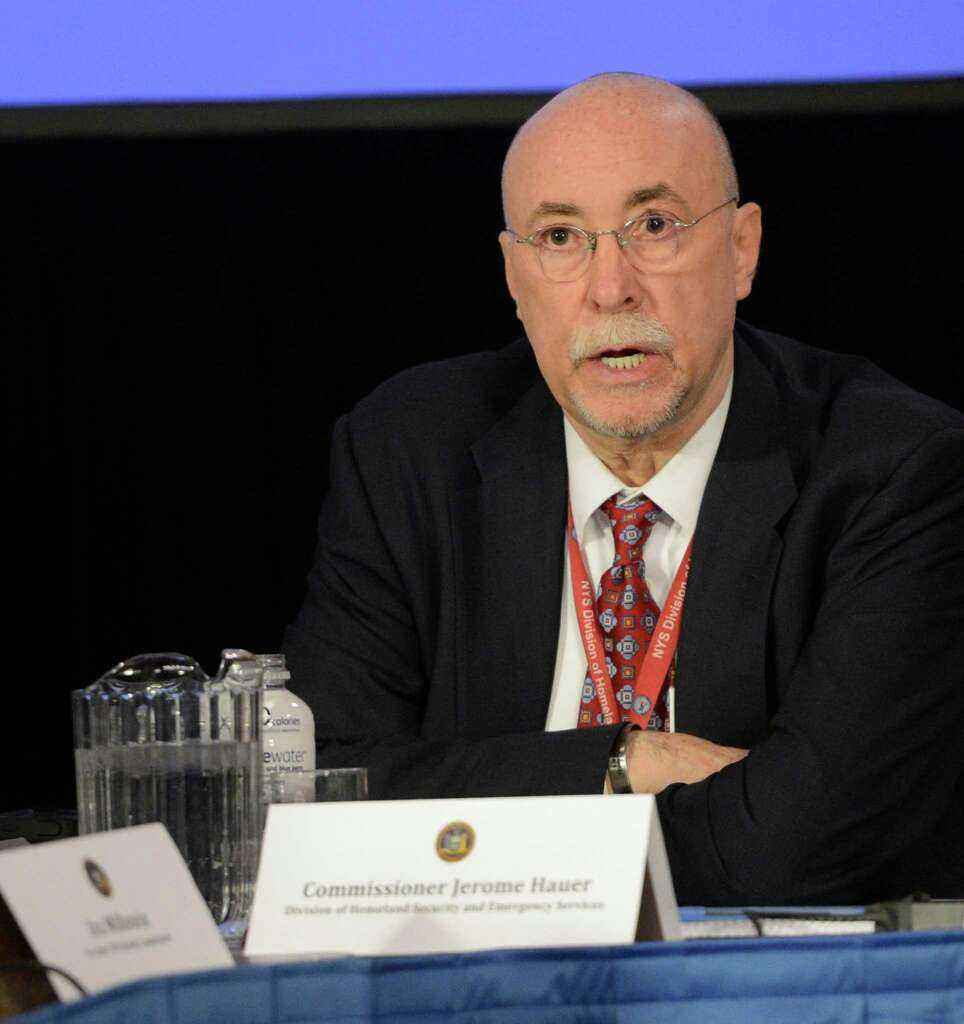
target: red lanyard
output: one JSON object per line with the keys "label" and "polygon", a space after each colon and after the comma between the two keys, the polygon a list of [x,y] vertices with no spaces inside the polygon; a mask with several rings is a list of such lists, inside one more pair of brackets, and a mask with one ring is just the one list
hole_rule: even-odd
{"label": "red lanyard", "polygon": [[[606,725],[621,722],[623,711],[616,704],[614,687],[606,666],[603,639],[597,619],[594,588],[586,568],[575,532],[570,501],[567,525],[567,538],[573,598],[589,672]],[[644,695],[649,701],[649,711],[641,715],[631,708],[626,711],[631,721],[645,729],[675,655],[690,566],[692,543],[691,539],[678,569],[657,625],[651,637],[635,687],[635,695]]]}

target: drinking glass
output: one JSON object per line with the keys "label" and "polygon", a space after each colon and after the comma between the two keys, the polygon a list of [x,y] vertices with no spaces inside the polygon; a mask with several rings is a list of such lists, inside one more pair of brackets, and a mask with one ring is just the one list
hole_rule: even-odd
{"label": "drinking glass", "polygon": [[277,773],[265,777],[264,784],[266,803],[301,803],[368,799],[367,769],[363,767],[320,769],[305,772]]}

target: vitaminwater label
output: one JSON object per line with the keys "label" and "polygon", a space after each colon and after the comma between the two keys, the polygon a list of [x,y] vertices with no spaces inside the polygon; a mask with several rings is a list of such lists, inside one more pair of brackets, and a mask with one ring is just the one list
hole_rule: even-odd
{"label": "vitaminwater label", "polygon": [[[293,701],[291,693],[266,693],[263,708],[262,756],[264,775],[270,776],[282,773],[287,776],[315,772],[315,757],[313,722],[298,701]],[[284,802],[314,800],[314,778],[312,774],[304,779],[286,778],[284,794],[276,793],[275,798]]]}

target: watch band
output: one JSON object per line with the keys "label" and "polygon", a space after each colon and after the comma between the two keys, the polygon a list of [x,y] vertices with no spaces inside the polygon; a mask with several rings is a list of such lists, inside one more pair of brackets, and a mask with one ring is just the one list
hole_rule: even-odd
{"label": "watch band", "polygon": [[627,723],[617,734],[609,754],[607,774],[612,794],[624,794],[633,792],[628,773],[627,747],[630,733],[640,728],[633,723]]}

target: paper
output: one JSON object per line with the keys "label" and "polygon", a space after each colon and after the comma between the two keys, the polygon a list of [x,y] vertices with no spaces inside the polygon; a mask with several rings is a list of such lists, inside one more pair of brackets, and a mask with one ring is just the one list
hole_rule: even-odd
{"label": "paper", "polygon": [[663,890],[654,896],[648,937],[678,937],[678,917],[653,797],[622,795],[272,805],[269,813],[245,955],[256,958],[320,954],[400,954],[519,947],[629,943],[636,935],[647,854],[651,854],[650,873]]}
{"label": "paper", "polygon": [[[184,862],[164,826],[157,823],[4,851],[0,859],[0,893],[38,959],[71,973],[91,992],[141,977],[233,965],[232,958]],[[62,1000],[76,999],[79,995],[66,981],[51,973],[50,981]]]}

